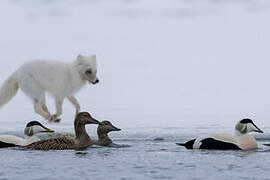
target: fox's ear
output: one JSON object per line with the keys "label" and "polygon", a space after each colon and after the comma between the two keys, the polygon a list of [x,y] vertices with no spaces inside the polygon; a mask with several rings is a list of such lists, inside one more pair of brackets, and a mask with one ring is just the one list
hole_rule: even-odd
{"label": "fox's ear", "polygon": [[79,54],[76,59],[77,66],[78,65],[82,65],[83,63],[83,56],[80,54]]}
{"label": "fox's ear", "polygon": [[77,59],[81,59],[82,57],[82,55],[80,53],[77,57]]}

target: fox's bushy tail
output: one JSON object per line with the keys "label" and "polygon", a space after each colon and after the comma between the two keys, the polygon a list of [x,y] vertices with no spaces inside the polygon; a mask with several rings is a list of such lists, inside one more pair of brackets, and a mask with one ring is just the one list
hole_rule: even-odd
{"label": "fox's bushy tail", "polygon": [[0,107],[1,107],[6,104],[6,103],[12,99],[18,90],[19,86],[17,82],[13,77],[14,76],[10,76],[3,84],[1,88],[0,89]]}

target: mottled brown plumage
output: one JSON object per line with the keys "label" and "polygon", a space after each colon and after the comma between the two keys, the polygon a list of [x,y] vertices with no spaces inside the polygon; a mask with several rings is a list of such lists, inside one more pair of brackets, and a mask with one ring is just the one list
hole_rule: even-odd
{"label": "mottled brown plumage", "polygon": [[109,138],[108,133],[112,131],[118,131],[122,130],[112,125],[113,124],[109,121],[102,121],[98,127],[99,128],[97,128],[98,140],[94,142],[96,145],[103,146],[110,146],[112,144],[112,140]]}
{"label": "mottled brown plumage", "polygon": [[94,144],[94,143],[86,132],[85,127],[86,124],[99,124],[101,123],[93,118],[92,118],[90,114],[86,112],[80,112],[75,118],[74,124],[75,134],[76,135],[75,139],[71,139],[64,137],[39,141],[31,144],[27,146],[29,148],[39,150],[60,150],[75,149],[77,150],[84,149]]}
{"label": "mottled brown plumage", "polygon": [[46,140],[42,140],[31,144],[26,147],[34,149],[39,150],[62,150],[71,149],[75,149],[75,144],[74,139],[70,139],[63,137],[62,138],[50,139]]}

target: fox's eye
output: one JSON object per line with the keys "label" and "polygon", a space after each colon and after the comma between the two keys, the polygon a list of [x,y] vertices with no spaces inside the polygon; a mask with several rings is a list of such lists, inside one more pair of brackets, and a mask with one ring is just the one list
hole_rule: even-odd
{"label": "fox's eye", "polygon": [[90,69],[89,69],[84,73],[87,74],[92,74],[92,70]]}

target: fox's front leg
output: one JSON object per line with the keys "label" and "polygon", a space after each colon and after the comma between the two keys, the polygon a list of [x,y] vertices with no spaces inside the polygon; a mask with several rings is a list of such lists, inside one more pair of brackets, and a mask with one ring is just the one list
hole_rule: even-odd
{"label": "fox's front leg", "polygon": [[58,117],[62,115],[62,111],[63,99],[56,99],[55,102],[56,110],[56,114],[52,115],[50,121],[56,122],[60,122],[61,119],[59,118]]}
{"label": "fox's front leg", "polygon": [[80,106],[77,100],[74,96],[70,96],[68,97],[67,97],[69,101],[73,104],[76,109],[76,113],[77,115],[80,111]]}

